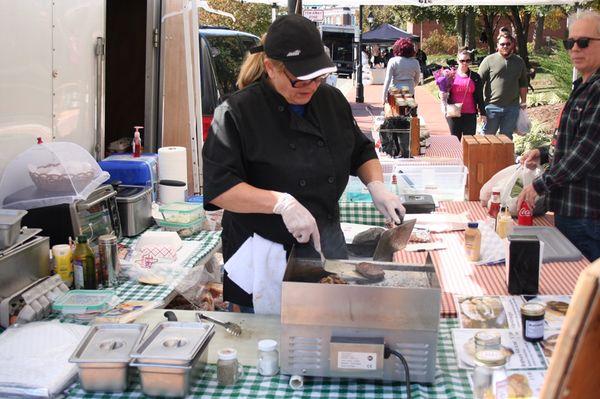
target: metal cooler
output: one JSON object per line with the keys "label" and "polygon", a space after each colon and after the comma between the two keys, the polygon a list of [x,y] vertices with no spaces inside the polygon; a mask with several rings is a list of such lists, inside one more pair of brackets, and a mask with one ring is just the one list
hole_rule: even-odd
{"label": "metal cooler", "polygon": [[[282,288],[281,321],[281,371],[285,374],[311,376],[365,378],[383,380],[405,381],[405,373],[400,360],[394,356],[384,359],[384,346],[400,352],[408,362],[411,382],[430,383],[434,382],[438,330],[440,314],[440,286],[429,256],[426,265],[402,265],[389,262],[369,262],[381,266],[385,271],[385,279],[379,282],[367,282],[359,277],[347,285],[317,283],[321,278],[330,275],[318,260],[296,258],[293,251],[288,261]],[[342,261],[349,269],[342,274],[351,277],[357,261]]]}

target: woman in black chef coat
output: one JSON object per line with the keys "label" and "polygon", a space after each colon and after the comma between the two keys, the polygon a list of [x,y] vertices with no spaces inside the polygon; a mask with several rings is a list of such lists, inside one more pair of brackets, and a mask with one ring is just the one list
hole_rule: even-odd
{"label": "woman in black chef coat", "polygon": [[[404,209],[397,196],[388,191],[383,183],[382,170],[372,143],[359,129],[354,119],[348,102],[340,91],[322,83],[336,68],[326,54],[318,31],[312,22],[301,16],[293,14],[280,17],[270,26],[262,45],[253,49],[243,65],[238,80],[239,90],[216,109],[208,138],[203,148],[204,204],[206,210],[224,209],[222,239],[224,261],[228,260],[254,232],[273,242],[281,243],[288,252],[295,243],[298,256],[318,256],[315,249],[328,258],[347,258],[346,246],[340,226],[338,201],[351,175],[358,175],[368,187],[376,207],[387,219],[399,222]],[[244,307],[252,307],[252,297],[224,275],[224,299]]]}

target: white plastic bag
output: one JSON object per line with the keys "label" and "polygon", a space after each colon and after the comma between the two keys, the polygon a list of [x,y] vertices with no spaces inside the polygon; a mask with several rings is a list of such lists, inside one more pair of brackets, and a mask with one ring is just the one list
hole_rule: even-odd
{"label": "white plastic bag", "polygon": [[515,132],[519,135],[523,136],[529,133],[531,129],[531,122],[525,109],[520,109],[518,118]]}
{"label": "white plastic bag", "polygon": [[491,195],[492,187],[496,186],[501,187],[500,194],[500,198],[501,204],[508,206],[512,216],[518,215],[517,208],[517,204],[518,194],[512,195],[513,189],[517,183],[522,188],[532,183],[534,179],[538,177],[543,171],[540,167],[533,170],[527,168],[519,164],[514,164],[498,172],[487,182],[484,185],[480,191],[480,199],[483,205],[488,207],[491,200]]}

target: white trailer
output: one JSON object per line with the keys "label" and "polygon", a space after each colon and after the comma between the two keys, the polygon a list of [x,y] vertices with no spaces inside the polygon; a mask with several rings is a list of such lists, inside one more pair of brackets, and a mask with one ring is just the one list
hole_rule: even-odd
{"label": "white trailer", "polygon": [[144,125],[143,142],[145,151],[155,151],[162,145],[180,145],[188,148],[189,186],[199,193],[201,177],[199,156],[202,143],[199,120],[201,116],[198,56],[198,25],[196,0],[6,0],[0,2],[0,123],[0,175],[7,162],[28,147],[36,143],[38,136],[44,141],[72,141],[82,146],[99,159],[103,158],[108,143],[121,138],[132,138],[134,125]]}

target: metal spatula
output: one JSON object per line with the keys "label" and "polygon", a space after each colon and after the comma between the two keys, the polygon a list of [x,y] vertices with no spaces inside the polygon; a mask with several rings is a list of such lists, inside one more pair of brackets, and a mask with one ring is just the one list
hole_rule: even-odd
{"label": "metal spatula", "polygon": [[393,253],[405,248],[410,238],[410,236],[416,222],[415,218],[410,220],[404,221],[400,224],[383,232],[378,243],[373,256],[373,260],[378,261],[385,261],[389,262],[393,261]]}
{"label": "metal spatula", "polygon": [[213,318],[198,312],[196,316],[198,320],[205,319],[215,323],[224,327],[227,332],[235,336],[239,336],[242,332],[242,328],[237,324],[232,322],[224,322]]}

